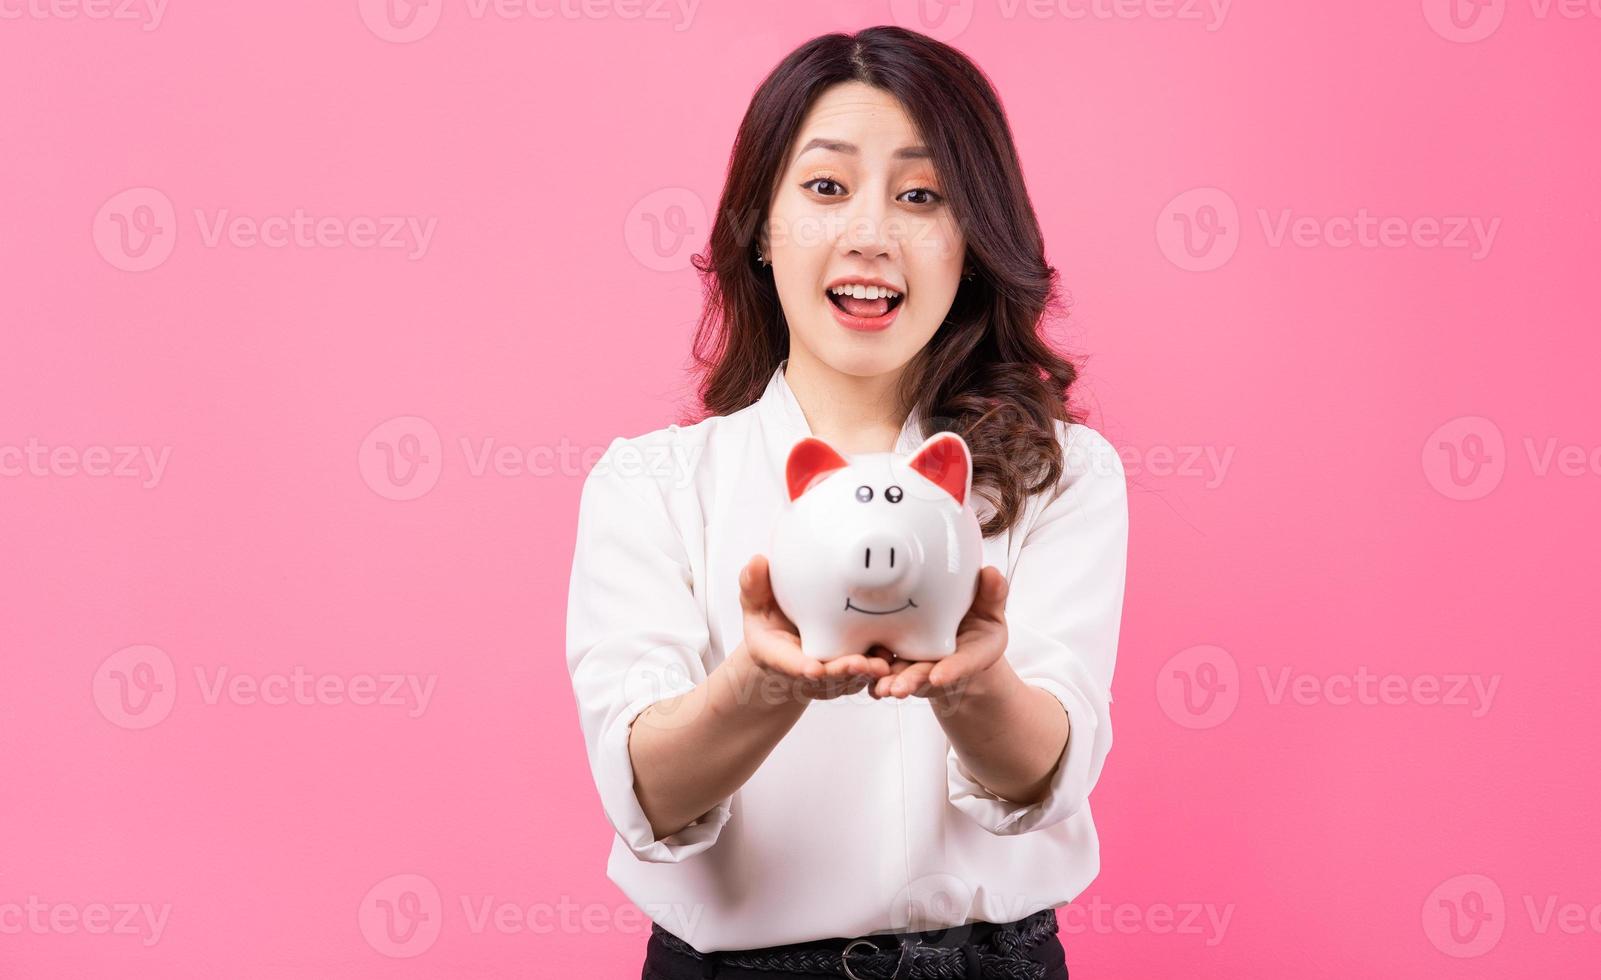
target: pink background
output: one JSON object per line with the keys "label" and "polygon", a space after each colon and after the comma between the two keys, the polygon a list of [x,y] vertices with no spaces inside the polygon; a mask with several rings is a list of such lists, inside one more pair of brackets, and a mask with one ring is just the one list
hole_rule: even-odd
{"label": "pink background", "polygon": [[[0,974],[7,976],[637,976],[647,923],[603,875],[610,835],[586,767],[561,649],[574,516],[583,472],[608,442],[676,419],[699,287],[686,263],[702,243],[736,125],[755,83],[785,52],[816,33],[919,18],[917,3],[705,0],[692,10],[593,0],[574,18],[437,0],[398,25],[379,2],[188,3],[103,19],[75,4],[14,0],[0,29],[0,269],[5,270],[0,369]],[[1074,977],[1577,976],[1601,958],[1596,726],[1601,416],[1595,411],[1599,10],[1500,0],[1452,19],[1444,3],[1232,4],[1101,3],[959,4],[921,24],[972,54],[1003,94],[1050,249],[1076,302],[1061,342],[1087,357],[1081,403],[1128,459],[1133,524],[1113,753],[1094,798],[1105,869],[1060,919]],[[298,210],[325,227],[281,248],[249,243]],[[219,676],[275,687],[300,670],[310,693],[299,701],[215,686]],[[394,217],[433,231],[380,248],[363,220]],[[1394,226],[1349,246],[1340,220],[1364,214]],[[429,699],[387,703],[390,674],[423,685]],[[159,936],[118,905],[167,909]],[[1464,219],[1469,248],[1436,239]]]}

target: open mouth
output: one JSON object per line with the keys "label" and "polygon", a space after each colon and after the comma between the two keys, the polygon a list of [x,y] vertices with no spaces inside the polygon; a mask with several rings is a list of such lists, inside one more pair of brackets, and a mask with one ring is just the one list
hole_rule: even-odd
{"label": "open mouth", "polygon": [[845,608],[846,612],[852,610],[871,615],[886,615],[905,610],[908,608],[917,608],[914,602],[909,597],[905,605],[895,609],[885,610],[868,610],[854,605],[851,599],[847,597]]}
{"label": "open mouth", "polygon": [[838,309],[850,316],[870,320],[885,316],[903,302],[905,293],[897,293],[882,287],[847,286],[826,289],[825,294],[830,302]]}

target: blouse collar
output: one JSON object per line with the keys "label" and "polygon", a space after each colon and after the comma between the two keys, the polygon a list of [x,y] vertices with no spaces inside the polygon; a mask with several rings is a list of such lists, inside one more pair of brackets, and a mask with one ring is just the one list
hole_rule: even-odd
{"label": "blouse collar", "polygon": [[[786,358],[780,361],[758,403],[766,427],[773,436],[783,436],[778,451],[785,459],[794,442],[812,435],[812,431],[784,373],[788,362]],[[910,454],[922,443],[921,416],[916,406],[913,406],[902,426],[894,451],[903,455]]]}

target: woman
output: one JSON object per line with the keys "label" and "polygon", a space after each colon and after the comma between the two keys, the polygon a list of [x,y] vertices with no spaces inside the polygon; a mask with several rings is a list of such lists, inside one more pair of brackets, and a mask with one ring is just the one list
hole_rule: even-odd
{"label": "woman", "polygon": [[[790,54],[759,87],[741,125],[707,254],[697,258],[709,298],[695,343],[704,418],[611,443],[583,486],[569,607],[568,658],[591,766],[615,836],[607,875],[654,920],[642,974],[646,979],[796,977],[1067,977],[1054,910],[1080,893],[1099,871],[1098,841],[1087,800],[1110,746],[1109,692],[1123,595],[1127,526],[1125,483],[1115,452],[1065,408],[1075,369],[1041,339],[1055,284],[1000,103],[983,75],[957,50],[906,29],[878,27],[816,38]],[[883,646],[822,661],[802,655],[796,629],[775,604],[763,551],[785,498],[785,456],[799,438],[815,435],[843,453],[914,450],[929,434],[957,431],[972,448],[975,509],[983,524],[985,567],[952,656],[936,663],[901,660]]]}

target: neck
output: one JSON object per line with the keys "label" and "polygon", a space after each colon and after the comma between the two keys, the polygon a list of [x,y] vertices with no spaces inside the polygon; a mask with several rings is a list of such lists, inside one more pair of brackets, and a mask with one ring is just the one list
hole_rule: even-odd
{"label": "neck", "polygon": [[881,375],[859,376],[840,373],[792,342],[784,376],[802,410],[812,434],[844,453],[886,452],[894,449],[906,418],[898,403],[896,391],[903,367]]}

